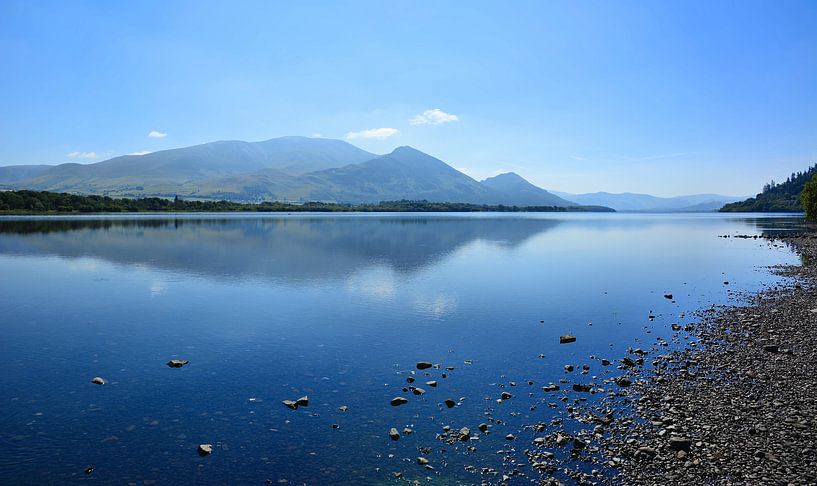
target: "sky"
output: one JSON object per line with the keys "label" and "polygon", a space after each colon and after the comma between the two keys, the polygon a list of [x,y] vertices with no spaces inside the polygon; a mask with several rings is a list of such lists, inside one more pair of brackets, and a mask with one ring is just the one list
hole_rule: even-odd
{"label": "sky", "polygon": [[512,170],[543,188],[568,192],[638,192],[664,196],[699,193],[754,195],[770,178],[778,181],[817,162],[817,1],[534,1],[486,2],[432,1],[242,2],[174,1],[109,2],[0,0],[0,165],[28,164],[93,163],[121,154],[148,152],[220,140],[258,141],[290,134],[342,139],[378,154],[407,144],[439,158],[477,179]]}

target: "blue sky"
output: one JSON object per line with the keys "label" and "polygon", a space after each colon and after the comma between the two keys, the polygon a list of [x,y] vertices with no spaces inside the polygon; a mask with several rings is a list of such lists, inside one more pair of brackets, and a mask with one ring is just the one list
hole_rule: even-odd
{"label": "blue sky", "polygon": [[710,192],[739,195],[754,193],[767,181],[817,163],[817,1],[467,2],[442,1],[234,2],[179,1],[165,2],[0,1],[0,165],[100,161],[115,155],[165,149],[223,139],[261,140],[290,134],[346,139],[367,150],[382,154],[407,144],[434,155],[478,179],[511,169],[544,188],[573,192],[627,191],[669,195]]}

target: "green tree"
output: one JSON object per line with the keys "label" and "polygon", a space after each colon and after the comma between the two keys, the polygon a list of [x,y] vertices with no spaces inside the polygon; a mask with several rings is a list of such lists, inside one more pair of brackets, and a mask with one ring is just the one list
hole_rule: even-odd
{"label": "green tree", "polygon": [[800,197],[800,199],[804,209],[806,218],[808,220],[817,222],[817,174],[815,174],[811,181],[806,183]]}

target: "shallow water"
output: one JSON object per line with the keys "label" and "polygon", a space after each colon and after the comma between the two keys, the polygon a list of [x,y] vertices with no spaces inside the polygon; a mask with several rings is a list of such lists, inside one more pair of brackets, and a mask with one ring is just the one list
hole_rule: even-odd
{"label": "shallow water", "polygon": [[[107,484],[262,484],[286,479],[291,484],[374,484],[390,482],[396,470],[409,479],[432,477],[436,484],[469,484],[500,479],[466,472],[465,465],[511,470],[511,459],[522,463],[534,433],[521,427],[564,415],[566,405],[540,388],[551,382],[588,383],[608,372],[590,355],[616,359],[630,346],[649,347],[657,337],[671,338],[670,322],[689,322],[691,311],[729,301],[732,290],[759,290],[780,281],[763,267],[799,261],[789,249],[754,239],[717,238],[721,235],[784,232],[799,225],[802,219],[775,215],[479,214],[203,215],[180,214],[54,218],[0,217],[0,484],[90,483]],[[435,439],[444,425],[472,428],[491,419],[492,433],[452,447]],[[401,390],[418,359],[455,367],[417,372],[417,384],[427,391],[420,397]],[[309,396],[310,407],[290,411],[280,400]],[[421,447],[429,447],[430,471],[415,463]],[[390,427],[415,429],[395,443],[387,435]],[[588,375],[563,372],[567,364],[592,366]],[[199,443],[213,443],[214,454],[203,458],[195,453]],[[164,363],[175,357],[191,361],[182,369],[169,369]],[[409,404],[391,408],[388,400],[401,394]],[[559,345],[560,334],[575,334],[576,343]],[[515,397],[497,404],[501,391],[510,391]],[[448,397],[460,402],[452,410],[441,404]],[[89,382],[96,375],[110,382],[100,387]],[[436,389],[421,384],[431,378],[440,382]],[[515,485],[530,482],[530,477],[511,480]]]}

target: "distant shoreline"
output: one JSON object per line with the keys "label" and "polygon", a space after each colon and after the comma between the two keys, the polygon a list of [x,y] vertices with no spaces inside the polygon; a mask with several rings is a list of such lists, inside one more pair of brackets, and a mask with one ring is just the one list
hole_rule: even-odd
{"label": "distant shoreline", "polygon": [[104,214],[156,212],[184,212],[193,213],[216,212],[259,212],[268,213],[291,212],[616,212],[610,208],[599,206],[533,206],[495,205],[464,203],[417,201],[410,200],[384,201],[374,204],[349,204],[318,202],[307,202],[298,204],[279,202],[242,203],[223,200],[211,201],[172,199],[153,197],[135,199],[101,196],[21,190],[17,191],[0,191],[0,215],[41,215]]}

